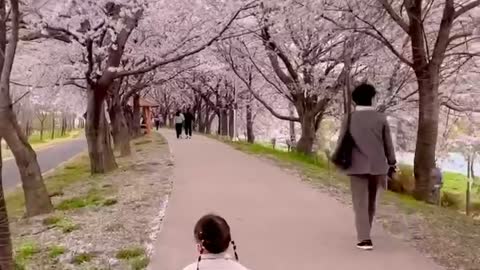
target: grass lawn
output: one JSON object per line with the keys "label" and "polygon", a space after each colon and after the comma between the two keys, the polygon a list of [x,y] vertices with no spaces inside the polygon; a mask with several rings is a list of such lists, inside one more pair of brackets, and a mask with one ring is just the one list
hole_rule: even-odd
{"label": "grass lawn", "polygon": [[[80,137],[83,133],[83,129],[77,129],[69,132],[62,136],[60,135],[60,131],[56,131],[55,139],[51,139],[52,136],[51,131],[46,131],[43,136],[43,140],[40,139],[40,134],[36,133],[32,134],[29,138],[29,142],[32,146],[34,150],[39,150],[43,148],[74,139]],[[12,157],[11,150],[3,148],[6,145],[2,145],[2,157],[4,160]]]}

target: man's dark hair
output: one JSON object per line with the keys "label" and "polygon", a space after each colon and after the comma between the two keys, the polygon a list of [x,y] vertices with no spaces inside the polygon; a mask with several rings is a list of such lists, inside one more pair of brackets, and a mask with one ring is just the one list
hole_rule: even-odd
{"label": "man's dark hair", "polygon": [[[225,219],[217,215],[209,214],[202,217],[196,224],[194,230],[194,235],[197,242],[208,252],[214,254],[219,254],[225,252],[228,248],[231,243],[235,253],[235,257],[238,261],[238,256],[236,252],[236,245],[232,240],[230,232],[230,228],[228,224]],[[199,269],[198,266],[201,260],[201,256],[198,258],[197,269]]]}
{"label": "man's dark hair", "polygon": [[371,106],[372,104],[373,98],[375,97],[376,93],[375,87],[369,84],[363,83],[355,88],[352,94],[352,99],[355,103],[356,105],[363,106]]}

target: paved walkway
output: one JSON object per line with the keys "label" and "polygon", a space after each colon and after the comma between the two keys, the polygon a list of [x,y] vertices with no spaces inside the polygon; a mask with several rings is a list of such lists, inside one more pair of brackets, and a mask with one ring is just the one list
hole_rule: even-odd
{"label": "paved walkway", "polygon": [[[37,151],[37,157],[41,170],[43,173],[55,168],[62,163],[70,159],[87,148],[86,140],[82,138],[64,142]],[[6,191],[11,190],[21,183],[21,181],[18,169],[14,159],[10,159],[3,162],[2,177],[3,175],[3,186]]]}
{"label": "paved walkway", "polygon": [[377,250],[370,252],[359,251],[354,247],[355,239],[352,210],[325,194],[308,186],[297,178],[268,163],[233,149],[226,145],[204,137],[196,136],[191,140],[176,140],[172,131],[162,131],[169,141],[175,158],[174,179],[174,190],[170,199],[163,228],[156,243],[156,249],[149,270],[179,270],[196,259],[197,255],[193,238],[193,226],[201,215],[211,212],[224,216],[232,227],[232,236],[237,243],[240,259],[243,264],[253,270],[348,270],[352,269],[367,270],[403,270],[407,269],[436,270],[442,269],[410,247],[388,236],[381,230],[377,228],[373,235]]}

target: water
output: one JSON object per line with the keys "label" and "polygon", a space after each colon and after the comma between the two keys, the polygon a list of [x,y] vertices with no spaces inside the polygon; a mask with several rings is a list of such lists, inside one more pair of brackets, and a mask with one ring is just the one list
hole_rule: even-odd
{"label": "water", "polygon": [[[442,171],[446,171],[460,173],[466,175],[467,173],[467,162],[464,156],[460,153],[449,153],[446,158],[439,160],[438,163]],[[399,153],[398,156],[399,162],[405,164],[409,165],[413,165],[414,157],[414,153],[410,153]],[[480,160],[477,159],[474,165],[474,171],[478,173],[480,170]]]}

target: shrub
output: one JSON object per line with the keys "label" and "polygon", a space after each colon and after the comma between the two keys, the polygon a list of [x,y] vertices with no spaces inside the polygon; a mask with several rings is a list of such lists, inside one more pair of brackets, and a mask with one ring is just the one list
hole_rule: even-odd
{"label": "shrub", "polygon": [[399,170],[395,176],[393,180],[389,181],[389,185],[388,188],[392,191],[398,193],[412,195],[415,188],[415,179],[412,166],[404,165],[400,165]]}
{"label": "shrub", "polygon": [[441,206],[450,208],[454,208],[459,209],[462,205],[463,204],[461,195],[450,192],[444,191],[441,196]]}

